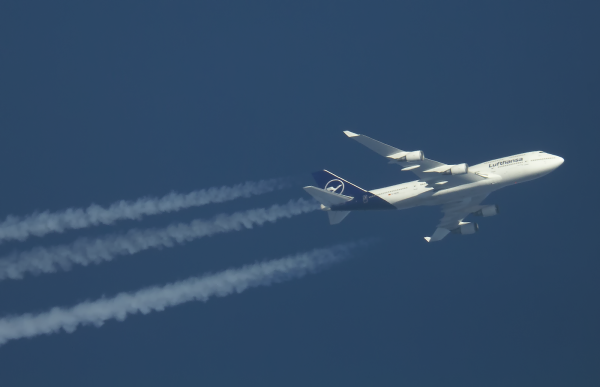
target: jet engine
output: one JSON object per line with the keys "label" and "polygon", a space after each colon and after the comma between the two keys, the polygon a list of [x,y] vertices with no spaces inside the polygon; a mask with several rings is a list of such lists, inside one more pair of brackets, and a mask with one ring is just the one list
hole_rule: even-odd
{"label": "jet engine", "polygon": [[477,216],[481,216],[485,217],[492,216],[499,214],[499,209],[497,205],[488,205],[490,206],[486,206],[479,210],[473,213],[473,215]]}
{"label": "jet engine", "polygon": [[463,163],[451,167],[451,168],[443,172],[442,174],[447,175],[460,175],[468,173],[468,168],[469,168],[468,164],[464,163]]}
{"label": "jet engine", "polygon": [[458,228],[451,230],[454,233],[464,235],[473,234],[479,231],[479,227],[477,223],[469,223],[461,225]]}
{"label": "jet engine", "polygon": [[423,151],[415,151],[411,152],[408,152],[403,155],[397,159],[398,161],[409,162],[420,161],[424,159],[424,155]]}

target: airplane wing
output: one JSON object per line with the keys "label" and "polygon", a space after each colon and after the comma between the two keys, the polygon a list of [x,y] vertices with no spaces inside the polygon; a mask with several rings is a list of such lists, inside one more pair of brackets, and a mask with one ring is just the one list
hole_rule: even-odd
{"label": "airplane wing", "polygon": [[[471,224],[468,222],[462,222],[468,215],[485,207],[479,204],[489,195],[487,194],[465,198],[461,201],[448,203],[443,205],[442,208],[444,215],[438,224],[435,233],[430,237],[424,237],[429,242],[438,241],[442,239],[450,233],[456,230],[460,230],[460,226]],[[473,233],[477,231],[477,226],[475,223],[471,228]]]}
{"label": "airplane wing", "polygon": [[424,177],[428,176],[421,171],[445,166],[445,164],[432,160],[424,158],[416,162],[402,161],[394,160],[393,156],[396,155],[405,153],[407,152],[380,142],[369,137],[347,131],[343,131],[347,136],[358,142],[382,156],[389,158],[391,162],[396,163],[402,166],[407,170],[410,170],[420,177]]}
{"label": "airplane wing", "polygon": [[424,158],[422,151],[405,151],[380,142],[369,137],[348,131],[343,132],[349,137],[384,157],[388,158],[390,163],[401,165],[404,171],[410,171],[416,174],[421,181],[427,181],[435,189],[445,188],[462,184],[481,180],[487,178],[468,171],[468,166],[465,164],[467,172],[462,174],[448,174],[449,170],[454,167],[460,168],[462,165],[450,165],[429,159]]}

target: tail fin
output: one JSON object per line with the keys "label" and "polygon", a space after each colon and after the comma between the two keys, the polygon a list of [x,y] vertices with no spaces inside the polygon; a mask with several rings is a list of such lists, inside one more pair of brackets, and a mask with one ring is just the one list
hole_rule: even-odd
{"label": "tail fin", "polygon": [[337,176],[326,170],[319,171],[312,174],[319,188],[337,194],[355,197],[360,197],[365,194],[367,194],[367,191]]}

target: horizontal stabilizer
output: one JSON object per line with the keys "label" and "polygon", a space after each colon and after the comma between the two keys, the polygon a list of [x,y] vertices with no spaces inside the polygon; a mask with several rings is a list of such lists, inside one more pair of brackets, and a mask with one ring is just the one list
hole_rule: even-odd
{"label": "horizontal stabilizer", "polygon": [[308,186],[303,189],[312,196],[318,201],[326,207],[330,207],[337,204],[341,204],[351,200],[354,198],[348,196],[334,193],[326,190],[311,186]]}
{"label": "horizontal stabilizer", "polygon": [[330,224],[333,225],[340,223],[350,212],[351,211],[329,211],[328,213]]}
{"label": "horizontal stabilizer", "polygon": [[351,211],[329,211],[330,207],[334,205],[345,203],[352,200],[354,198],[349,196],[334,193],[330,191],[315,187],[311,186],[308,186],[303,189],[312,196],[318,201],[322,204],[322,209],[328,210],[328,215],[330,224],[332,225],[340,223]]}

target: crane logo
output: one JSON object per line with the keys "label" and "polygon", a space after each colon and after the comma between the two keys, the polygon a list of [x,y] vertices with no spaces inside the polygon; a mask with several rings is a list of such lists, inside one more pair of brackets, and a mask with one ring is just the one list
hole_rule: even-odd
{"label": "crane logo", "polygon": [[342,194],[344,190],[345,186],[343,182],[339,179],[335,179],[330,181],[326,184],[324,189],[329,192],[338,194]]}

